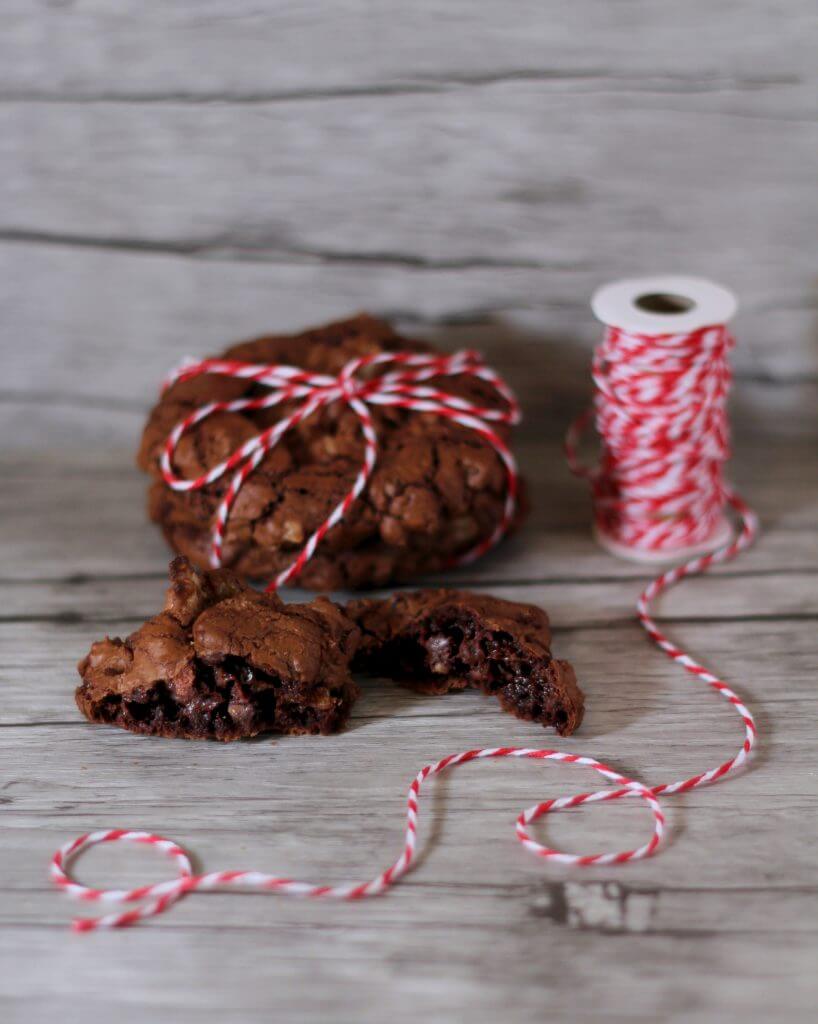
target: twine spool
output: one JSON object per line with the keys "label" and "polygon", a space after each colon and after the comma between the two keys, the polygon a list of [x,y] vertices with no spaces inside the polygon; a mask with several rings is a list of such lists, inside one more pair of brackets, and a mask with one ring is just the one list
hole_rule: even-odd
{"label": "twine spool", "polygon": [[685,559],[728,543],[733,531],[724,513],[728,492],[723,479],[723,467],[729,453],[726,403],[730,385],[729,352],[733,343],[726,326],[738,307],[734,294],[719,285],[697,277],[661,276],[621,280],[600,288],[591,299],[592,312],[607,328],[595,355],[592,372],[596,387],[593,412],[601,443],[600,463],[592,470],[577,465],[574,445],[591,416],[581,417],[567,446],[572,468],[589,479],[593,490],[596,538],[605,549],[620,557],[649,564]]}

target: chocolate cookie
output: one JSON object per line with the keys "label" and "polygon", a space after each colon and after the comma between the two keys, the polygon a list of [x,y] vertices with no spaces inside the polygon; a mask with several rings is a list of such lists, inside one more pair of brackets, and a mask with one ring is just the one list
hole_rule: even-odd
{"label": "chocolate cookie", "polygon": [[535,606],[511,602],[486,595],[450,590],[426,590],[394,596],[384,600],[364,599],[351,602],[345,611],[361,628],[361,638],[352,668],[399,681],[414,690],[432,695],[472,686],[497,697],[503,708],[521,718],[554,727],[560,735],[571,735],[583,720],[584,699],[570,663],[553,658],[550,649],[550,629],[547,614]]}
{"label": "chocolate cookie", "polygon": [[[315,589],[376,586],[439,569],[489,535],[502,519],[506,484],[505,469],[491,445],[472,430],[435,415],[388,407],[371,407],[379,440],[377,466],[365,491],[323,541],[299,577],[298,584]],[[307,539],[349,490],[364,459],[359,420],[349,408],[337,403],[317,413],[284,436],[243,485],[229,516],[222,562],[248,578],[269,579],[290,564]],[[192,410],[208,402],[268,394],[267,390],[253,383],[213,374],[180,381],[168,389],[151,413],[143,435],[138,464],[154,478],[149,493],[149,515],[161,527],[172,549],[207,567],[214,514],[230,483],[230,473],[198,491],[175,492],[161,478],[158,461],[169,432]],[[349,360],[361,355],[402,350],[433,351],[430,346],[399,336],[386,324],[365,314],[296,335],[262,337],[227,349],[225,357],[254,362],[291,364],[311,371],[336,375]],[[173,461],[177,473],[195,479],[294,408],[283,404],[275,409],[215,414],[201,422],[182,438]],[[427,383],[483,406],[502,408],[504,403],[492,385],[470,375],[433,379]],[[497,431],[507,441],[509,428],[498,424]]]}
{"label": "chocolate cookie", "polygon": [[343,726],[358,693],[348,670],[359,632],[340,608],[321,596],[308,604],[285,604],[276,596],[255,592],[229,570],[198,571],[184,558],[176,558],[170,565],[170,581],[164,610],[124,640],[108,638],[93,644],[88,655],[77,666],[83,681],[76,691],[76,701],[83,714],[92,722],[113,724],[134,732],[192,739],[232,740],[265,732],[295,734],[336,732]]}

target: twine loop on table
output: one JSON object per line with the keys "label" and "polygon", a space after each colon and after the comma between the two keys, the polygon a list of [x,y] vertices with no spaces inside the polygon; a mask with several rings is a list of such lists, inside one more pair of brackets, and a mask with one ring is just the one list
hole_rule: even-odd
{"label": "twine loop on table", "polygon": [[[562,863],[588,866],[621,863],[650,856],[660,844],[664,834],[665,818],[656,796],[641,783],[626,777],[594,759],[553,750],[508,747],[465,751],[425,766],[414,779],[408,791],[403,849],[397,860],[373,879],[359,883],[320,885],[255,871],[224,871],[195,875],[189,855],[172,840],[146,832],[115,829],[86,834],[61,847],[52,859],[51,876],[54,883],[69,895],[83,901],[113,905],[141,901],[142,905],[129,911],[113,913],[96,918],[76,918],[72,926],[74,931],[80,932],[128,926],[163,912],[184,895],[195,890],[234,889],[279,893],[315,899],[357,900],[381,894],[409,870],[415,858],[420,793],[425,780],[451,767],[479,759],[508,757],[556,761],[590,767],[621,788],[541,802],[520,812],[516,822],[516,836],[528,851],[542,858]],[[580,856],[559,851],[543,845],[531,838],[527,826],[544,815],[590,802],[636,796],[649,806],[653,820],[653,831],[650,839],[639,848],[622,852]],[[89,847],[110,842],[146,845],[163,852],[175,862],[179,872],[177,879],[127,890],[102,890],[85,886],[75,881],[68,872],[70,862]]]}
{"label": "twine loop on table", "polygon": [[[160,457],[160,469],[166,485],[179,492],[200,490],[232,471],[233,475],[215,514],[211,536],[211,565],[218,568],[222,563],[224,537],[231,508],[246,479],[288,431],[333,402],[343,402],[358,416],[364,443],[363,462],[350,490],[311,535],[293,562],[273,579],[266,589],[274,590],[296,579],[327,533],[343,520],[366,486],[377,463],[378,437],[370,406],[392,407],[444,417],[476,433],[494,449],[506,471],[506,493],[502,516],[492,532],[450,563],[466,564],[477,559],[499,542],[513,521],[517,506],[518,472],[514,456],[494,426],[520,422],[520,408],[511,387],[471,349],[447,356],[401,352],[372,354],[351,359],[336,376],[310,372],[285,364],[257,364],[225,359],[209,359],[185,364],[168,376],[163,388],[206,373],[247,380],[270,389],[269,395],[210,402],[193,411],[172,429]],[[179,477],[173,467],[173,457],[180,440],[189,429],[215,413],[259,411],[294,401],[299,402],[294,411],[237,448],[230,456],[195,479]],[[467,375],[490,383],[505,404],[504,408],[485,407],[423,383],[432,378]],[[398,368],[365,377],[358,376],[364,371],[390,363]]]}

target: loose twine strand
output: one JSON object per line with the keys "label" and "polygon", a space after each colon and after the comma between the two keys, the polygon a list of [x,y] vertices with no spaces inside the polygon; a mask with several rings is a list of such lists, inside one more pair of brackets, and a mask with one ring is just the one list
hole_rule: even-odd
{"label": "loose twine strand", "polygon": [[[566,436],[566,453],[573,470],[591,480],[597,526],[641,549],[667,551],[705,539],[727,503],[735,510],[740,528],[731,543],[661,574],[642,591],[637,603],[637,617],[649,636],[668,657],[729,702],[742,719],[745,739],[734,757],[685,779],[649,787],[588,756],[549,749],[510,747],[476,749],[453,754],[422,768],[408,788],[403,849],[394,863],[367,882],[323,885],[255,871],[221,871],[195,875],[189,855],[174,841],[145,831],[110,829],[85,834],[62,846],[51,861],[51,879],[67,894],[82,901],[111,905],[140,903],[136,908],[72,921],[77,932],[128,926],[162,913],[190,891],[239,889],[321,899],[357,900],[382,893],[409,871],[415,859],[420,795],[425,781],[456,765],[492,758],[518,758],[578,765],[593,769],[614,787],[542,801],[519,812],[515,828],[517,839],[529,853],[546,860],[582,867],[622,864],[652,856],[665,837],[665,817],[658,797],[688,791],[725,778],[745,764],[756,741],[757,730],[750,712],[730,686],[665,637],[650,614],[651,603],[677,583],[733,558],[752,543],[759,529],[756,516],[740,497],[725,486],[720,475],[727,448],[725,401],[730,378],[725,357],[731,341],[724,328],[651,339],[609,330],[594,360],[596,423],[604,444],[599,466],[591,471],[580,465],[575,451],[590,414],[580,417]],[[516,422],[520,414],[510,389],[471,352],[440,359],[402,354],[389,357],[416,369],[382,375],[379,382],[352,383],[358,370],[379,361],[379,356],[348,365],[339,378],[319,378],[290,367],[262,367],[210,359],[178,371],[173,380],[209,372],[249,378],[276,389],[266,398],[209,403],[174,428],[163,455],[162,468],[167,483],[179,491],[205,486],[228,471],[236,471],[217,515],[213,536],[213,564],[220,564],[221,546],[229,509],[241,484],[286,431],[330,401],[346,401],[359,417],[365,441],[364,465],[348,495],[310,538],[298,558],[271,583],[270,590],[296,576],[332,525],[339,522],[366,484],[376,460],[377,438],[366,404],[389,404],[447,416],[476,431],[495,447],[507,470],[508,488],[504,520],[493,534],[465,556],[470,561],[499,540],[514,516],[517,477],[513,457],[489,423]],[[545,815],[580,806],[629,798],[642,799],[652,815],[652,835],[641,847],[581,856],[546,846],[532,838],[528,827]],[[184,431],[214,412],[266,408],[295,397],[305,399],[299,410],[246,444],[224,462],[193,482],[176,477],[171,457]],[[98,889],[79,884],[68,871],[72,861],[90,847],[108,842],[152,846],[172,858],[179,875],[166,882],[129,889]],[[507,410],[482,409],[419,383],[420,378],[470,371],[496,385],[507,402]]]}

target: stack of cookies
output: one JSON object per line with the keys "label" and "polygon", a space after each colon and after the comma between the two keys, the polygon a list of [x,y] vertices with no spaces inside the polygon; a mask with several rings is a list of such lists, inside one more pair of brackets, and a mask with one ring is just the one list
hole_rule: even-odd
{"label": "stack of cookies", "polygon": [[[503,709],[568,736],[582,721],[583,699],[570,664],[551,657],[548,616],[538,608],[462,591],[423,590],[382,599],[361,598],[340,606],[323,597],[297,605],[254,589],[246,580],[264,578],[283,570],[350,488],[364,456],[358,417],[342,403],[327,406],[284,436],[244,482],[229,516],[222,551],[224,569],[208,570],[212,521],[230,483],[224,477],[196,491],[171,490],[160,472],[160,456],[171,430],[202,404],[257,396],[260,384],[213,373],[174,383],[149,415],[138,462],[151,476],[148,510],[175,551],[164,610],[128,637],[99,640],[79,665],[78,705],[89,720],[154,735],[231,740],[266,732],[327,734],[341,730],[359,693],[352,672],[390,679],[423,693],[436,694],[472,687],[497,698]],[[504,513],[506,477],[500,456],[484,438],[449,419],[388,406],[373,411],[378,438],[378,461],[366,488],[304,566],[297,582],[313,590],[378,587],[439,571],[496,528]],[[353,358],[383,353],[431,351],[429,346],[397,335],[387,324],[364,315],[292,336],[265,337],[230,348],[223,357],[255,363],[281,363],[335,376]],[[286,412],[277,408],[214,413],[183,436],[173,466],[182,477],[199,477]],[[446,392],[487,408],[502,407],[502,396],[485,380],[464,374],[446,379]],[[507,426],[497,430],[507,443]]]}

